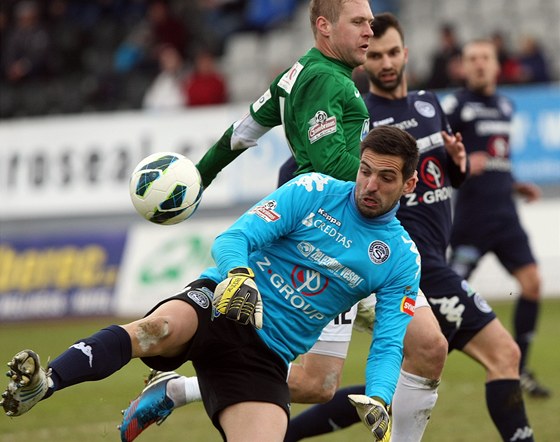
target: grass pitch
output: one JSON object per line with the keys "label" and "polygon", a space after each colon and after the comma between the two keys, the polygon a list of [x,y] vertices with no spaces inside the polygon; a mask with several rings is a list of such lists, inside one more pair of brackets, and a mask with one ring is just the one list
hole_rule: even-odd
{"label": "grass pitch", "polygon": [[[102,381],[85,383],[56,393],[52,398],[39,404],[26,415],[15,418],[0,416],[0,442],[36,442],[40,441],[79,442],[120,441],[116,427],[120,422],[120,412],[140,390],[148,370],[140,361],[135,360],[114,375]],[[424,438],[425,442],[465,442],[475,440],[488,442],[501,440],[487,413],[484,396],[484,372],[480,366],[459,352],[452,352],[448,359],[439,393],[439,398]],[[560,442],[560,433],[557,418],[560,407],[560,352],[557,352],[560,334],[560,299],[547,299],[543,302],[538,334],[530,356],[530,364],[544,383],[553,389],[553,398],[546,400],[526,399],[526,406],[538,442]],[[36,323],[0,324],[0,363],[5,364],[16,352],[25,348],[32,348],[40,354],[45,363],[48,356],[55,357],[78,339],[89,335],[114,321],[107,319]],[[138,438],[138,442],[183,441],[221,441],[219,435],[208,419],[201,404],[197,402],[176,411],[159,427],[153,426]],[[369,344],[369,335],[355,332],[344,373],[343,385],[363,383],[364,362]],[[359,423],[349,429],[307,440],[317,442],[372,440]],[[493,306],[504,324],[509,327],[512,310],[512,302],[494,302]],[[186,365],[179,371],[184,374],[193,374],[192,366]],[[305,406],[293,405],[293,415],[299,413]],[[0,385],[2,390],[8,382],[6,378]]]}

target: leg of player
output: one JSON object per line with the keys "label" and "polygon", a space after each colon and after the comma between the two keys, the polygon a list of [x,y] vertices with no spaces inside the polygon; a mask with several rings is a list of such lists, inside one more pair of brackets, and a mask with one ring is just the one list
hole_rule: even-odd
{"label": "leg of player", "polygon": [[486,369],[486,402],[491,417],[500,434],[504,441],[519,440],[526,442],[534,442],[533,433],[526,414],[519,379],[519,370],[520,350],[511,336],[496,317],[480,331],[463,347],[462,351],[483,365]]}
{"label": "leg of player", "polygon": [[527,361],[530,348],[537,326],[540,302],[540,276],[537,264],[531,263],[520,268],[514,271],[513,275],[518,282],[521,289],[521,295],[518,297],[514,312],[514,329],[516,341],[520,348],[521,352],[520,370],[521,378],[521,385],[523,389],[529,396],[539,398],[545,398],[550,397],[551,393],[549,389],[539,384],[532,373],[527,368]]}
{"label": "leg of player", "polygon": [[174,372],[164,372],[152,370],[146,382],[146,386],[142,391],[129,405],[126,409],[122,411],[123,417],[122,422],[118,427],[121,433],[121,441],[126,442],[131,442],[152,424],[161,425],[173,411],[173,410],[189,403],[202,400],[197,376],[190,377],[182,376]]}
{"label": "leg of player", "polygon": [[128,363],[131,358],[156,355],[173,356],[180,353],[194,334],[198,325],[198,320],[195,310],[189,305],[181,301],[171,301],[164,304],[146,318],[123,326],[112,325],[87,338],[78,341],[50,363],[47,370],[41,368],[38,355],[30,350],[25,350],[17,354],[9,363],[11,380],[2,396],[2,405],[7,415],[17,416],[25,413],[40,401],[49,397],[56,391],[82,382],[99,380],[108,377]]}
{"label": "leg of player", "polygon": [[[225,408],[220,414],[219,419],[221,425],[226,435],[228,442],[263,442],[261,441],[279,442],[283,441],[288,421],[287,415],[285,411],[277,405],[271,403],[259,402],[243,402]],[[251,437],[246,436],[250,433]]]}
{"label": "leg of player", "polygon": [[353,386],[345,387],[338,390],[329,402],[308,408],[290,420],[288,428],[284,442],[295,442],[307,438],[329,433],[343,429],[360,422],[360,418],[354,406],[348,401],[348,394],[365,394],[365,385],[355,385]]}
{"label": "leg of player", "polygon": [[419,296],[417,302],[414,319],[409,323],[404,343],[404,358],[399,379],[392,403],[393,415],[392,441],[420,441],[425,430],[438,397],[438,389],[448,350],[448,344],[430,307]]}
{"label": "leg of player", "polygon": [[[181,376],[173,372],[162,372],[152,371],[148,379],[146,386],[139,396],[123,411],[123,420],[119,427],[122,441],[132,442],[137,436],[151,425],[155,423],[159,425],[177,408],[202,399],[197,378]],[[345,359],[342,357],[328,356],[321,354],[308,353],[300,358],[299,363],[291,364],[288,380],[292,402],[303,403],[321,403],[330,401],[338,388]],[[360,421],[355,410],[344,396],[345,405],[349,405],[353,423]],[[340,344],[347,349],[349,342],[327,344]]]}
{"label": "leg of player", "polygon": [[[291,364],[288,380],[292,402],[297,403],[324,403],[331,400],[339,387],[345,359],[341,357],[329,356],[323,354],[307,353],[301,357],[299,363],[295,363]],[[348,345],[348,343],[343,343],[343,345]]]}
{"label": "leg of player", "polygon": [[[447,356],[448,344],[432,311],[423,295],[418,295],[416,313],[409,325],[405,336],[403,365],[393,400],[393,421],[392,438],[396,441],[420,441],[438,397],[437,390],[445,361]],[[365,389],[363,385],[338,390],[330,402],[311,407],[290,420],[286,441],[291,442],[345,428],[361,421],[355,409],[348,401],[348,394],[365,394]]]}

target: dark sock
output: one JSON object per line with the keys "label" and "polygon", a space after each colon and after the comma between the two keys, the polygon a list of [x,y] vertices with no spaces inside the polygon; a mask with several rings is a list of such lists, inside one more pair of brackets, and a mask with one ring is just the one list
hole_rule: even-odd
{"label": "dark sock", "polygon": [[497,380],[486,383],[486,402],[491,417],[501,436],[504,441],[513,441],[534,442],[533,433],[526,414],[520,384],[518,380]]}
{"label": "dark sock", "polygon": [[350,394],[365,394],[365,385],[359,385],[344,388],[337,391],[332,400],[326,403],[312,406],[294,418],[290,420],[286,436],[283,442],[291,442],[298,441],[305,438],[332,432],[342,428],[345,428],[361,421],[355,408],[349,401],[347,396]]}
{"label": "dark sock", "polygon": [[78,341],[49,364],[49,368],[52,368],[52,379],[55,386],[48,395],[52,394],[55,390],[59,390],[82,382],[100,380],[114,373],[128,363],[131,358],[132,348],[129,335],[124,329],[116,325],[111,325],[89,337]]}
{"label": "dark sock", "polygon": [[527,357],[529,349],[536,327],[539,308],[539,302],[537,301],[528,300],[522,297],[519,297],[516,304],[514,314],[514,321],[515,339],[521,351],[520,371],[523,371],[526,365]]}

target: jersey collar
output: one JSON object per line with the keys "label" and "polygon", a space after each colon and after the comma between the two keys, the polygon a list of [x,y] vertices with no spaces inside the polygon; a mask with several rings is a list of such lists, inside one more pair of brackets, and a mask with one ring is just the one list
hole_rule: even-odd
{"label": "jersey collar", "polygon": [[400,201],[388,212],[384,214],[374,218],[368,218],[363,216],[358,209],[357,206],[354,193],[356,189],[354,185],[354,191],[350,193],[350,204],[359,219],[366,223],[371,224],[386,224],[392,221],[396,216],[396,214],[400,206]]}

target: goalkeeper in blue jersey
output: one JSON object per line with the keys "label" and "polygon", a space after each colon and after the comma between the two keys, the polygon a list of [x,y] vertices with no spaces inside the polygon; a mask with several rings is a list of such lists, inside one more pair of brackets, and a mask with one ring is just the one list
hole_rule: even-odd
{"label": "goalkeeper in blue jersey", "polygon": [[383,127],[371,131],[361,143],[360,164],[355,182],[340,181],[317,173],[300,175],[256,204],[215,240],[212,251],[217,266],[209,269],[179,293],[157,305],[144,318],[122,326],[112,325],[87,338],[78,341],[43,369],[35,352],[23,349],[8,362],[10,382],[2,396],[2,405],[9,416],[21,415],[57,391],[82,382],[103,379],[120,369],[133,358],[140,358],[155,370],[174,370],[190,359],[196,370],[206,411],[226,441],[282,441],[288,424],[290,395],[286,380],[289,362],[310,349],[328,322],[374,292],[377,296],[375,331],[366,365],[366,395],[355,395],[350,398],[375,440],[389,440],[391,427],[387,406],[391,403],[400,370],[406,328],[412,317],[420,279],[420,257],[414,243],[395,216],[401,196],[415,190],[418,155],[415,139],[399,128]]}

